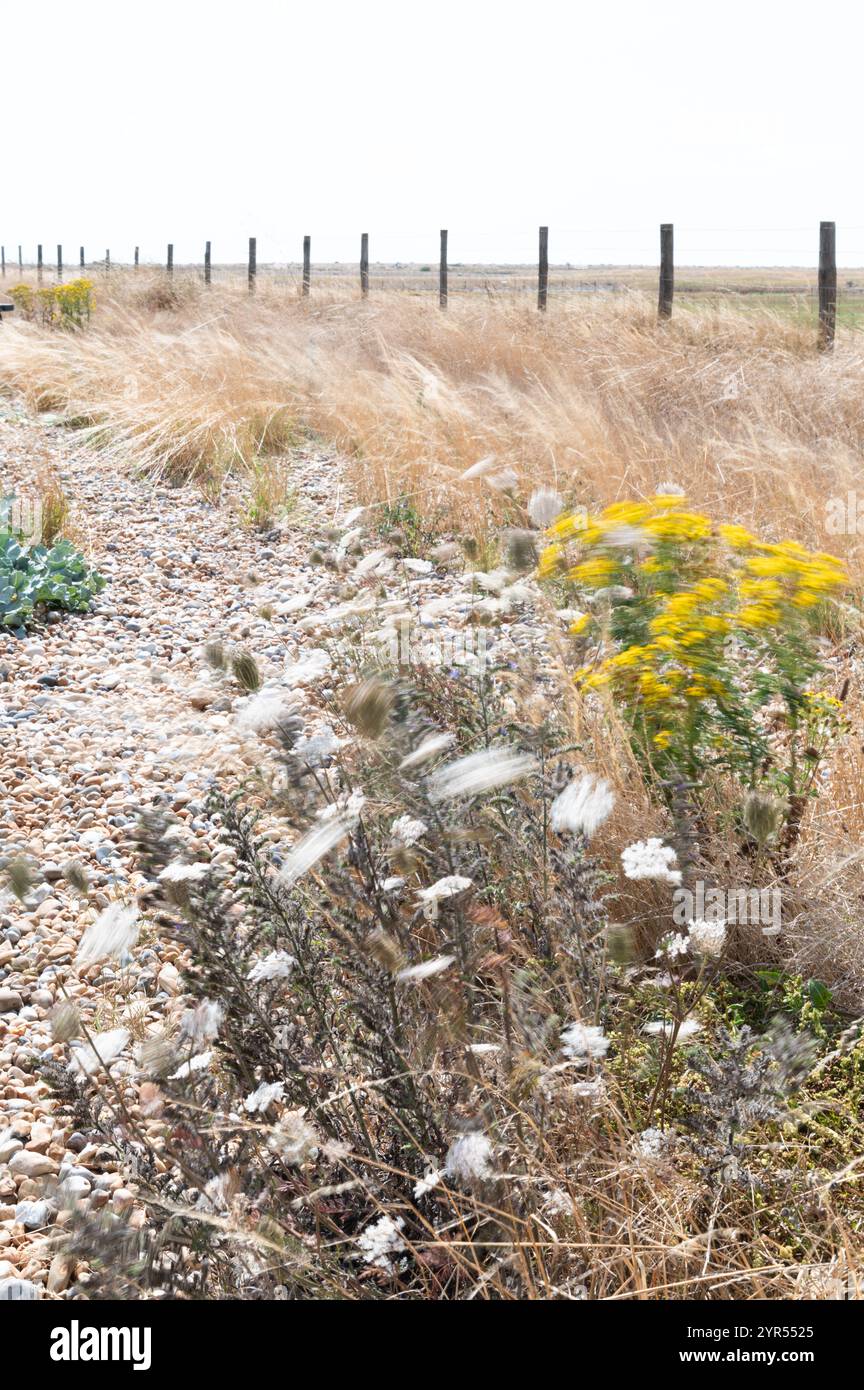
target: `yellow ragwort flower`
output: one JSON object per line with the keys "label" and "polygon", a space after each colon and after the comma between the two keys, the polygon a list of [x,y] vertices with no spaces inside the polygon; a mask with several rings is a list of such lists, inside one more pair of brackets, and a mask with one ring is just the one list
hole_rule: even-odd
{"label": "yellow ragwort flower", "polygon": [[568,572],[568,578],[579,581],[591,587],[600,587],[605,586],[610,576],[614,573],[616,566],[612,560],[606,557],[598,556],[582,562]]}
{"label": "yellow ragwort flower", "polygon": [[722,540],[733,549],[742,550],[758,544],[756,538],[742,526],[735,524],[721,524],[718,528],[718,532]]}

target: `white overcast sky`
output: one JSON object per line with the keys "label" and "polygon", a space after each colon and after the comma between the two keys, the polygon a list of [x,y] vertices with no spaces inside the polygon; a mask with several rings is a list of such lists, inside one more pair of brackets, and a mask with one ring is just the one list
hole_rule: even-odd
{"label": "white overcast sky", "polygon": [[245,0],[241,5],[157,0],[41,0],[17,38],[7,32],[0,89],[6,135],[0,237],[10,258],[22,242],[26,261],[41,240],[48,261],[61,241],[70,262],[83,241],[88,255],[129,259],[137,242],[145,259],[160,259],[172,239],[177,262],[200,260],[205,239],[212,240],[214,260],[241,259],[254,233],[261,262],[297,260],[304,232],[313,237],[313,261],[356,259],[360,231],[369,231],[372,261],[434,261],[441,226],[449,227],[452,261],[532,261],[539,223],[549,223],[552,263],[655,262],[660,221],[674,221],[678,264],[813,264],[820,218],[837,220],[840,264],[864,265],[864,152],[862,148],[862,18],[850,7],[776,0],[572,2],[558,6],[495,0],[308,0]]}

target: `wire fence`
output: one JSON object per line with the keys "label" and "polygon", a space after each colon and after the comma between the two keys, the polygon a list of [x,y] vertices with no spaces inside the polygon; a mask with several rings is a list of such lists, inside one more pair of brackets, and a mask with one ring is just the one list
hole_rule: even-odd
{"label": "wire fence", "polygon": [[[660,227],[659,285],[656,264],[634,262],[582,264],[550,262],[549,227],[540,227],[535,265],[475,259],[450,259],[448,231],[440,231],[437,257],[424,260],[371,260],[369,233],[357,237],[358,259],[349,261],[325,258],[337,239],[321,237],[325,254],[314,260],[311,234],[302,239],[302,260],[260,258],[257,238],[250,238],[246,261],[219,261],[212,255],[212,242],[205,243],[201,260],[182,260],[168,242],[161,258],[143,257],[137,245],[128,260],[116,259],[109,248],[95,259],[87,256],[83,245],[72,258],[64,256],[64,248],[37,246],[35,258],[25,259],[20,244],[14,256],[0,246],[0,277],[35,275],[38,282],[53,277],[59,281],[73,274],[149,270],[172,275],[202,277],[207,284],[235,284],[242,277],[251,293],[262,280],[309,296],[317,290],[343,290],[352,285],[364,297],[389,290],[436,297],[444,309],[452,296],[505,295],[534,299],[542,312],[553,302],[589,295],[657,291],[659,317],[670,317],[675,299],[690,304],[705,299],[748,300],[818,321],[821,346],[832,346],[837,318],[850,327],[864,326],[864,271],[846,270],[838,283],[835,223],[823,222],[807,246],[802,236],[807,229],[763,229],[760,235],[796,243],[772,254],[802,254],[802,265],[759,266],[752,264],[710,266],[712,252],[729,256],[728,236],[740,235],[732,229],[685,229],[686,264],[675,267],[675,229],[671,223]],[[389,234],[382,243],[431,247],[429,236]],[[559,228],[555,235],[567,245],[578,229]],[[633,235],[633,229],[609,229],[609,239]],[[699,245],[702,237],[713,234],[718,246]],[[696,251],[706,259],[699,265],[692,260]],[[864,228],[847,228],[844,232],[858,235]],[[271,251],[285,251],[285,246],[271,246]]]}

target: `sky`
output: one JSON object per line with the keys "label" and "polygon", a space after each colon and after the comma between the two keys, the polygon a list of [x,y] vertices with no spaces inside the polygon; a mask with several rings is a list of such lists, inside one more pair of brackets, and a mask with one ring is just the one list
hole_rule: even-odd
{"label": "sky", "polygon": [[144,260],[162,260],[172,240],[176,263],[199,261],[209,238],[215,262],[244,259],[249,235],[257,236],[259,263],[297,261],[304,234],[311,234],[313,261],[356,260],[361,231],[369,232],[371,261],[423,263],[437,259],[439,228],[448,227],[451,262],[531,262],[536,258],[537,227],[547,223],[552,264],[654,264],[661,220],[674,222],[677,264],[813,265],[820,219],[836,220],[839,264],[864,266],[864,161],[861,149],[861,17],[829,0],[817,6],[790,0],[728,0],[721,6],[671,0],[533,5],[505,0],[394,0],[244,1],[243,5],[156,0],[40,2],[37,26],[26,40],[7,45],[0,96],[6,136],[0,238],[12,260],[21,242],[27,262],[40,241],[50,262],[61,242],[69,264],[83,242],[88,259],[130,260],[136,243]]}

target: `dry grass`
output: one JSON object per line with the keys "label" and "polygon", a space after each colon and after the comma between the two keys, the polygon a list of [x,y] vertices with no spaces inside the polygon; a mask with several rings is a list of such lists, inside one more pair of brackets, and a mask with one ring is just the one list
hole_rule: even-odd
{"label": "dry grass", "polygon": [[[491,521],[514,513],[535,484],[552,481],[570,501],[591,503],[644,494],[666,479],[684,487],[695,504],[715,514],[842,554],[860,577],[859,538],[825,536],[825,500],[854,488],[864,440],[864,360],[855,333],[842,333],[832,358],[817,355],[814,332],[767,312],[742,314],[724,308],[684,313],[658,328],[652,299],[640,294],[590,297],[552,307],[544,318],[528,305],[501,297],[454,303],[445,315],[427,298],[387,293],[361,302],[348,291],[321,291],[305,302],[290,288],[264,282],[252,301],[237,284],[207,289],[196,280],[119,272],[99,284],[94,324],[86,334],[72,335],[23,323],[7,325],[0,340],[0,373],[34,404],[92,424],[125,458],[148,467],[213,482],[234,465],[250,469],[261,455],[277,453],[293,441],[298,426],[322,433],[355,458],[358,486],[366,501],[407,499],[440,527],[482,533]],[[484,481],[461,482],[464,470],[488,454],[520,478],[512,502]]]}

